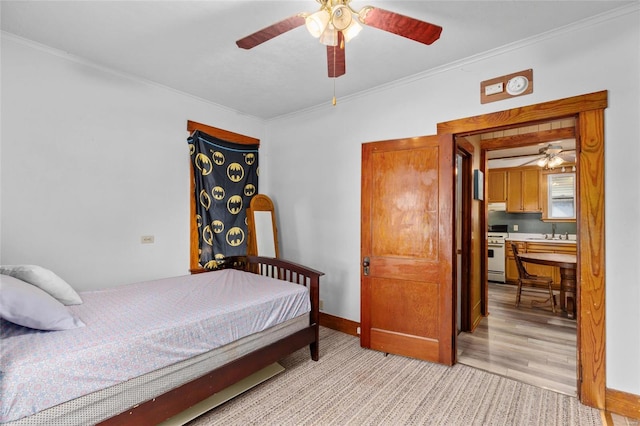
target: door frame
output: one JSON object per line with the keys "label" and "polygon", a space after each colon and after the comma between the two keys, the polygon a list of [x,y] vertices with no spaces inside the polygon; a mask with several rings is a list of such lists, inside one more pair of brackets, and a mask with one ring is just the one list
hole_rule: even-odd
{"label": "door frame", "polygon": [[[461,213],[459,218],[457,208],[454,214],[454,225],[457,232],[458,221],[460,221],[461,256],[461,276],[458,278],[457,251],[454,255],[454,263],[453,270],[455,274],[453,284],[456,289],[456,310],[457,308],[457,298],[460,298],[461,312],[455,312],[461,319],[461,328],[456,332],[471,330],[472,326],[471,304],[471,300],[469,296],[469,290],[471,285],[472,267],[472,201],[472,174],[473,164],[474,146],[463,139],[458,138],[454,138],[456,149],[454,156],[462,155],[462,170],[458,170],[462,180],[461,197],[461,201],[455,200],[454,205],[459,201],[461,204]],[[461,278],[461,294],[457,294],[457,280]],[[456,235],[456,243],[458,236]]]}
{"label": "door frame", "polygon": [[[576,144],[578,159],[578,187],[577,228],[578,232],[577,255],[577,278],[578,282],[577,299],[577,343],[578,397],[583,404],[605,410],[606,379],[605,310],[605,280],[604,165],[604,111],[608,105],[608,91],[601,91],[588,94],[440,123],[436,126],[439,134],[448,133],[462,136],[474,133],[518,126],[567,117],[576,117]],[[483,205],[485,214],[480,217],[480,236],[482,253],[487,253],[486,228],[487,202]],[[486,173],[486,159],[485,150],[481,150],[481,170]],[[486,278],[486,264],[485,260],[481,276]]]}

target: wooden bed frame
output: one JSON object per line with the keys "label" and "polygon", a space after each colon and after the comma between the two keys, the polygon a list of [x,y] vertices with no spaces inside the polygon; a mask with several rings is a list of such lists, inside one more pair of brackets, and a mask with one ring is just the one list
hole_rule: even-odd
{"label": "wooden bed frame", "polygon": [[[319,279],[324,273],[281,259],[252,256],[229,257],[222,267],[238,269],[260,274],[306,286],[309,288],[311,305],[310,320],[309,326],[265,347],[256,350],[240,358],[159,396],[135,406],[98,424],[102,425],[155,425],[166,420],[205,399],[309,344],[312,359],[317,362],[319,355]],[[208,272],[207,270],[198,270],[193,273]]]}

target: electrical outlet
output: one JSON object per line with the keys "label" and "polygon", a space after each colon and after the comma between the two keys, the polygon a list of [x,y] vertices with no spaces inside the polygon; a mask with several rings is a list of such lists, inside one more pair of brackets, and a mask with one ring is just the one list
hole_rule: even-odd
{"label": "electrical outlet", "polygon": [[141,244],[153,244],[154,242],[154,236],[152,235],[144,235],[146,236],[141,236]]}
{"label": "electrical outlet", "polygon": [[324,302],[325,301],[321,300],[319,302],[319,310],[323,310],[324,306]]}
{"label": "electrical outlet", "polygon": [[361,329],[358,325],[356,332],[357,332],[357,335],[360,335],[361,333]]}
{"label": "electrical outlet", "polygon": [[513,229],[514,231],[518,231],[519,229],[519,227],[516,223],[514,226],[513,224]]}

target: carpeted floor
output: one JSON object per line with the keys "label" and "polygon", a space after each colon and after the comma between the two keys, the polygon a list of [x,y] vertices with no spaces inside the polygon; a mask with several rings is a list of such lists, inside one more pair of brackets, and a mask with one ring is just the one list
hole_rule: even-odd
{"label": "carpeted floor", "polygon": [[552,392],[459,364],[449,367],[394,355],[385,356],[381,353],[360,348],[358,338],[322,327],[320,359],[317,363],[310,360],[308,348],[301,350],[280,361],[286,371],[240,396],[190,422],[189,426],[220,425],[495,425],[602,425],[599,410],[581,405],[576,398]]}

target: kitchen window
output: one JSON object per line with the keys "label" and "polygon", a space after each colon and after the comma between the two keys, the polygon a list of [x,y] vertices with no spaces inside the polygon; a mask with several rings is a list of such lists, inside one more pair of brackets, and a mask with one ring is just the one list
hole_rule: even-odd
{"label": "kitchen window", "polygon": [[563,173],[561,174],[548,174],[547,179],[548,197],[547,202],[548,204],[547,219],[576,219],[576,203],[575,196],[576,192],[575,177],[575,173]]}

